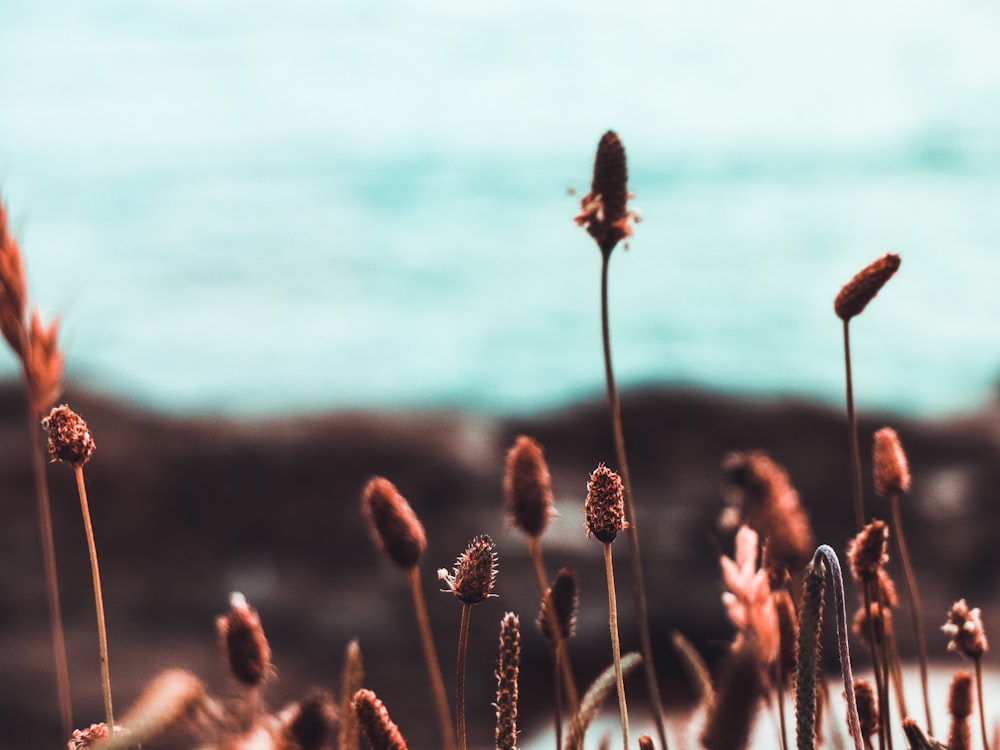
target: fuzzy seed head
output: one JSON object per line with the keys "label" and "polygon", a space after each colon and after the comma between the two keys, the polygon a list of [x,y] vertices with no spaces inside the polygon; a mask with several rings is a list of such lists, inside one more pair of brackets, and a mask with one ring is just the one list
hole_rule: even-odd
{"label": "fuzzy seed head", "polygon": [[655,746],[652,738],[648,735],[641,735],[638,740],[638,744],[639,750],[655,750]]}
{"label": "fuzzy seed head", "polygon": [[988,649],[988,644],[981,618],[981,612],[979,608],[969,608],[965,599],[961,599],[953,604],[947,615],[947,622],[942,626],[942,630],[949,638],[948,650],[958,652],[975,661],[981,658]]}
{"label": "fuzzy seed head", "polygon": [[972,745],[969,718],[973,709],[973,676],[967,671],[961,670],[954,675],[949,687],[948,708],[950,723],[947,746],[951,750],[971,750]]}
{"label": "fuzzy seed head", "polygon": [[554,502],[549,471],[544,458],[541,445],[530,437],[522,435],[518,437],[507,454],[504,478],[504,496],[509,522],[531,537],[540,537],[545,530],[553,514]]}
{"label": "fuzzy seed head", "polygon": [[[536,623],[553,648],[557,641],[556,634],[560,640],[565,640],[572,637],[575,633],[577,614],[579,603],[579,588],[575,569],[565,565],[559,572],[543,598]],[[557,629],[553,630],[553,622]]]}
{"label": "fuzzy seed head", "polygon": [[337,721],[335,705],[332,697],[324,690],[314,689],[294,706],[285,724],[285,732],[293,740],[296,750],[323,750],[329,747]]}
{"label": "fuzzy seed head", "polygon": [[609,255],[618,242],[631,236],[632,230],[631,221],[633,217],[626,207],[629,197],[627,185],[627,162],[624,148],[618,136],[611,130],[602,136],[597,149],[591,191],[581,199],[581,212],[574,218],[577,224],[584,227],[595,240],[604,255]]}
{"label": "fuzzy seed head", "polygon": [[900,265],[900,258],[897,254],[887,253],[867,266],[858,273],[843,287],[835,298],[834,305],[835,312],[842,320],[847,321],[861,313],[885,284],[895,273]]}
{"label": "fuzzy seed head", "polygon": [[65,404],[51,410],[48,416],[42,420],[43,427],[48,433],[48,451],[53,461],[58,460],[76,466],[82,466],[89,460],[95,448],[94,441],[84,419]]}
{"label": "fuzzy seed head", "polygon": [[517,743],[518,679],[520,656],[520,642],[519,619],[515,614],[507,612],[501,622],[498,665],[496,672],[497,683],[496,722],[495,740],[498,750],[516,750]]}
{"label": "fuzzy seed head", "polygon": [[624,501],[624,490],[620,476],[602,463],[593,472],[588,483],[585,504],[585,522],[589,533],[603,543],[610,543],[614,541],[619,531],[629,527],[625,520]]}
{"label": "fuzzy seed head", "polygon": [[407,750],[407,745],[396,724],[392,721],[386,708],[382,702],[372,690],[362,689],[355,693],[352,703],[360,728],[372,750]]}
{"label": "fuzzy seed head", "polygon": [[910,492],[911,478],[906,455],[902,447],[897,434],[892,428],[884,427],[876,432],[874,438],[873,461],[874,483],[876,492],[879,496],[887,498],[900,494]]}
{"label": "fuzzy seed head", "polygon": [[877,735],[879,727],[879,715],[874,692],[870,683],[863,679],[856,679],[854,683],[854,693],[863,739],[869,740]]}
{"label": "fuzzy seed head", "polygon": [[492,596],[497,570],[497,558],[495,544],[489,535],[484,534],[476,537],[471,541],[464,552],[460,554],[450,575],[446,569],[439,569],[438,578],[447,584],[449,590],[463,603],[471,605],[479,603]]}
{"label": "fuzzy seed head", "polygon": [[216,623],[220,644],[227,661],[231,674],[243,685],[250,688],[260,687],[272,675],[271,651],[257,612],[248,603],[241,593],[235,592],[230,596],[230,613],[218,617]]}
{"label": "fuzzy seed head", "polygon": [[105,722],[91,724],[87,729],[82,730],[78,729],[74,730],[72,736],[68,742],[68,750],[82,750],[93,747],[99,742],[109,737],[109,729]]}
{"label": "fuzzy seed head", "polygon": [[391,482],[383,477],[374,477],[367,484],[362,493],[362,510],[368,522],[371,533],[376,545],[382,548],[396,564],[405,569],[412,569],[418,562],[426,548],[427,543],[424,527],[408,503]]}
{"label": "fuzzy seed head", "polygon": [[877,579],[879,569],[884,567],[888,562],[888,527],[883,521],[874,520],[867,525],[848,543],[847,556],[849,567],[856,582],[867,582]]}

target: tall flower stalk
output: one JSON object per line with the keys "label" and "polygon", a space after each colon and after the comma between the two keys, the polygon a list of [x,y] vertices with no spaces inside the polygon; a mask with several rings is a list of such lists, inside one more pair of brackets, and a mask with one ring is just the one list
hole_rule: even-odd
{"label": "tall flower stalk", "polygon": [[581,199],[581,211],[574,220],[594,238],[602,254],[601,283],[601,316],[603,351],[606,386],[617,462],[623,483],[627,514],[632,530],[629,541],[634,603],[644,667],[654,721],[662,749],[668,748],[659,688],[652,653],[647,596],[637,526],[637,520],[623,432],[620,403],[612,365],[608,303],[608,272],[611,253],[620,241],[628,239],[632,233],[632,221],[638,217],[628,209],[627,164],[624,148],[616,132],[607,131],[598,143],[590,192]]}

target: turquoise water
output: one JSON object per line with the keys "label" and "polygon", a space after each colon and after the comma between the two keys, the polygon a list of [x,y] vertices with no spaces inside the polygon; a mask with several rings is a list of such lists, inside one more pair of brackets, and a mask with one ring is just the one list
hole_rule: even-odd
{"label": "turquoise water", "polygon": [[[961,14],[943,0],[807,7],[790,0],[733,4],[591,3],[321,2],[6,2],[0,11],[0,188],[25,252],[33,296],[46,315],[61,314],[69,374],[77,382],[168,410],[258,413],[339,407],[460,406],[498,413],[543,408],[601,392],[598,251],[572,220],[602,131],[616,128],[630,153],[632,191],[644,217],[627,252],[616,251],[611,270],[613,345],[621,383],[693,383],[738,394],[796,394],[839,404],[843,388],[840,330],[831,299],[855,271],[887,250],[902,254],[902,270],[851,329],[860,404],[929,415],[972,408],[992,395],[1000,369],[1000,48],[1000,6],[985,0],[964,4]],[[0,355],[0,373],[14,373],[13,358]]]}

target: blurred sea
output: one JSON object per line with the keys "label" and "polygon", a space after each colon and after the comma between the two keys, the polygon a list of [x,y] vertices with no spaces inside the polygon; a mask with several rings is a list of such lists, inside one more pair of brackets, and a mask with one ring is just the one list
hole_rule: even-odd
{"label": "blurred sea", "polygon": [[[788,0],[730,3],[343,0],[339,1],[5,0],[0,11],[0,188],[27,261],[32,295],[45,315],[60,314],[70,377],[80,383],[167,410],[252,414],[348,407],[459,406],[495,413],[545,408],[602,392],[598,250],[571,220],[588,186],[594,148],[604,129],[616,128],[628,149],[635,203],[644,213],[628,252],[614,251],[610,288],[614,356],[621,384],[685,383],[746,395],[796,394],[840,404],[843,384],[840,322],[832,312],[832,298],[850,275],[887,250],[903,255],[901,272],[851,328],[859,404],[927,415],[974,408],[995,393],[1000,368],[1000,5],[991,0],[804,3]],[[3,354],[0,374],[15,373],[13,356]]]}

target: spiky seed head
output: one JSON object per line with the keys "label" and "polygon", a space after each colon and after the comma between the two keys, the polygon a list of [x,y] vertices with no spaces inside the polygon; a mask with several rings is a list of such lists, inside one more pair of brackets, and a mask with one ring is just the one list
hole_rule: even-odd
{"label": "spiky seed head", "polygon": [[322,689],[313,689],[300,701],[293,706],[284,723],[284,733],[293,741],[295,750],[322,750],[329,747],[337,720],[335,704],[331,695]]}
{"label": "spiky seed head", "polygon": [[618,474],[601,463],[591,475],[587,487],[587,494],[585,502],[585,521],[588,533],[604,543],[611,543],[616,538],[618,531],[628,528],[628,524],[625,520],[624,501],[624,491],[622,481]]}
{"label": "spiky seed head", "polygon": [[515,614],[507,612],[501,622],[498,663],[496,674],[497,681],[496,724],[495,740],[498,750],[516,750],[517,746],[518,679],[520,656],[520,642],[519,619]]}
{"label": "spiky seed head", "polygon": [[875,519],[868,524],[849,542],[847,550],[847,557],[850,568],[855,581],[864,582],[875,580],[878,575],[878,570],[888,564],[888,527],[883,521]]}
{"label": "spiky seed head", "polygon": [[109,734],[108,725],[104,722],[91,724],[87,729],[75,729],[67,744],[68,750],[83,750],[95,746],[99,742],[108,738]]}
{"label": "spiky seed head", "polygon": [[898,494],[910,492],[911,478],[907,458],[896,432],[891,428],[885,427],[878,430],[874,437],[873,460],[874,486],[877,494],[887,498]]}
{"label": "spiky seed head", "polygon": [[965,599],[960,599],[953,604],[948,613],[946,623],[942,626],[942,630],[949,638],[948,650],[958,652],[975,661],[981,658],[988,649],[988,644],[981,617],[981,612],[979,608],[969,608]]}
{"label": "spiky seed head", "polygon": [[531,537],[540,537],[545,530],[553,514],[554,502],[550,476],[540,443],[527,436],[521,434],[507,454],[504,477],[504,496],[509,522]]}
{"label": "spiky seed head", "polygon": [[625,151],[620,139],[614,131],[608,131],[602,137],[597,147],[591,191],[581,199],[581,212],[574,218],[577,224],[585,227],[590,235],[594,238],[603,254],[608,256],[618,243],[632,235],[631,216],[628,210],[627,165]]}
{"label": "spiky seed head", "polygon": [[231,673],[242,685],[252,688],[261,686],[271,675],[273,671],[270,647],[262,627],[258,613],[247,602],[244,596],[238,592],[233,592],[230,598],[230,610],[226,615],[218,616],[216,623],[220,644],[227,661]]}
{"label": "spiky seed head", "polygon": [[874,692],[870,683],[863,679],[856,679],[854,683],[855,700],[857,708],[863,739],[868,740],[877,735],[879,727],[879,715]]}
{"label": "spiky seed head", "polygon": [[497,570],[497,559],[495,543],[488,534],[476,536],[458,557],[452,574],[443,568],[438,570],[438,578],[447,584],[448,588],[462,603],[471,605],[479,603],[492,596]]}
{"label": "spiky seed head", "polygon": [[887,253],[861,270],[846,284],[842,288],[836,297],[834,303],[835,312],[842,320],[847,321],[861,313],[885,284],[895,273],[900,265],[900,256],[892,253]]}
{"label": "spiky seed head", "polygon": [[557,631],[553,630],[553,621],[558,629],[559,640],[571,638],[575,633],[577,614],[579,603],[579,587],[575,569],[565,565],[559,572],[543,598],[536,622],[551,645],[555,646]]}
{"label": "spiky seed head", "polygon": [[409,504],[390,481],[382,477],[373,477],[365,486],[362,496],[362,510],[367,520],[375,543],[384,550],[395,563],[405,569],[411,569],[416,566],[425,550],[427,543],[424,527]]}
{"label": "spiky seed head", "polygon": [[95,448],[95,443],[84,419],[68,406],[64,404],[52,409],[48,416],[42,420],[42,426],[48,433],[48,451],[53,461],[59,460],[72,465],[84,465],[90,458]]}
{"label": "spiky seed head", "polygon": [[360,728],[372,750],[407,750],[407,745],[396,724],[392,721],[386,708],[382,702],[372,690],[362,689],[355,693],[352,703]]}

